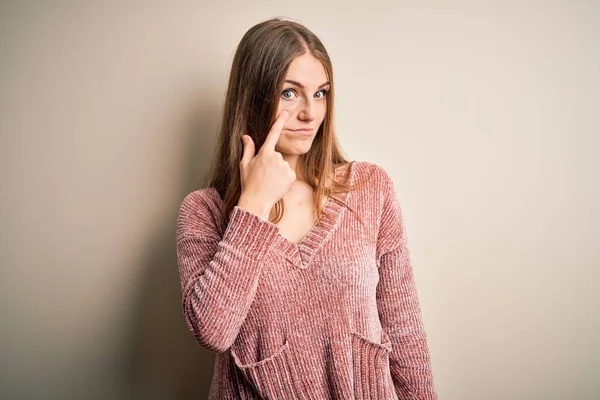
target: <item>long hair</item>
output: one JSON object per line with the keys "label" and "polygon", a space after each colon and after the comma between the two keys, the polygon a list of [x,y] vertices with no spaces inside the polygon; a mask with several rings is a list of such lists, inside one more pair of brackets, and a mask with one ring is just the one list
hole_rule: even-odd
{"label": "long hair", "polygon": [[[242,135],[247,134],[253,139],[257,153],[263,144],[270,129],[275,120],[279,98],[289,66],[296,57],[308,53],[320,60],[325,70],[330,86],[326,99],[326,111],[324,119],[308,152],[298,157],[298,173],[314,191],[314,202],[320,218],[319,201],[324,195],[335,201],[340,201],[331,195],[356,189],[356,185],[350,185],[349,180],[352,164],[343,156],[334,132],[334,97],[335,87],[331,60],[323,44],[315,34],[299,23],[279,18],[273,18],[257,24],[245,33],[236,49],[231,68],[225,101],[219,123],[214,160],[203,186],[215,187],[224,202],[222,212],[226,220],[241,196],[241,181],[239,165],[243,154]],[[328,176],[340,165],[348,165],[344,181],[333,181],[329,186],[323,177]],[[276,203],[276,217],[272,222],[276,223],[281,219],[284,209],[283,198]]]}

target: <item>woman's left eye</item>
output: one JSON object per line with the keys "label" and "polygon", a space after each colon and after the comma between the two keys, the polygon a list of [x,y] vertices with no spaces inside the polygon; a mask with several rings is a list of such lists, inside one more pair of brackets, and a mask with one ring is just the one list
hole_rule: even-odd
{"label": "woman's left eye", "polygon": [[324,89],[317,92],[318,93],[322,93],[322,96],[319,98],[324,98],[326,95],[328,91]]}

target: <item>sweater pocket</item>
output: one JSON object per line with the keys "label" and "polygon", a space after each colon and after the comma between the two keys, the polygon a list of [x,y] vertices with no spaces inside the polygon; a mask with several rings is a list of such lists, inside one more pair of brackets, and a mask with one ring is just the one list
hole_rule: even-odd
{"label": "sweater pocket", "polygon": [[301,384],[300,377],[297,373],[296,366],[289,343],[286,339],[282,346],[269,356],[260,360],[250,361],[240,358],[240,354],[233,348],[231,348],[231,353],[236,369],[236,377],[238,381],[238,390],[240,394],[247,392],[249,387],[251,392],[257,394],[260,399],[298,399],[300,395],[306,393]]}
{"label": "sweater pocket", "polygon": [[389,336],[382,330],[381,343],[376,343],[356,332],[352,332],[352,345],[354,385],[353,387],[355,399],[360,400],[366,399],[397,400],[398,398],[395,392],[390,370],[390,354],[392,350],[392,345]]}

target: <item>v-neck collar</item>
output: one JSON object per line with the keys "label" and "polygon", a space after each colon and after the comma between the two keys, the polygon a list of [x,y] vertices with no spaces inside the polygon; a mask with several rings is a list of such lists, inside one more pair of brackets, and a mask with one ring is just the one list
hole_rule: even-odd
{"label": "v-neck collar", "polygon": [[[294,243],[282,235],[278,232],[275,236],[275,242],[273,249],[282,255],[294,265],[302,269],[307,268],[314,257],[322,247],[327,239],[337,226],[346,209],[344,206],[328,197],[320,217],[305,236],[299,243]],[[347,197],[347,193],[341,196],[343,202]]]}
{"label": "v-neck collar", "polygon": [[[302,269],[308,268],[314,257],[324,245],[326,241],[337,227],[347,208],[342,204],[328,197],[325,202],[323,210],[319,218],[302,240],[298,243],[294,243],[282,235],[278,231],[274,238],[275,242],[272,248],[274,251],[278,252],[295,266]],[[348,200],[351,192],[347,192],[336,195],[335,198],[345,204]],[[350,174],[350,183],[353,183],[354,175],[354,166],[352,163]],[[334,169],[334,177],[337,177],[338,173],[342,168]]]}
{"label": "v-neck collar", "polygon": [[[295,243],[286,238],[279,233],[275,237],[276,242],[272,248],[281,254],[296,267],[303,269],[308,268],[313,259],[337,227],[347,208],[343,204],[328,197],[325,203],[320,217],[305,236],[299,243]],[[335,195],[335,198],[344,203],[348,201],[350,192]],[[354,165],[350,165],[350,183],[353,179]],[[334,170],[334,181],[338,174],[337,172],[343,168],[338,168]]]}

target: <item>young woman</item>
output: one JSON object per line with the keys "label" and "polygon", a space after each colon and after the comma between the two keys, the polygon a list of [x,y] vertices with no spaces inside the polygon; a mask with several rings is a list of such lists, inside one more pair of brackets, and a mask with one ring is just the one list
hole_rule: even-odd
{"label": "young woman", "polygon": [[382,167],[367,161],[348,162],[341,154],[333,129],[334,84],[331,61],[321,41],[305,27],[293,21],[273,19],[255,25],[243,37],[234,56],[221,122],[213,169],[208,186],[188,194],[180,206],[177,229],[177,256],[181,280],[183,313],[190,331],[202,347],[217,352],[209,399],[436,399],[429,352],[407,245],[406,231],[393,181]]}

